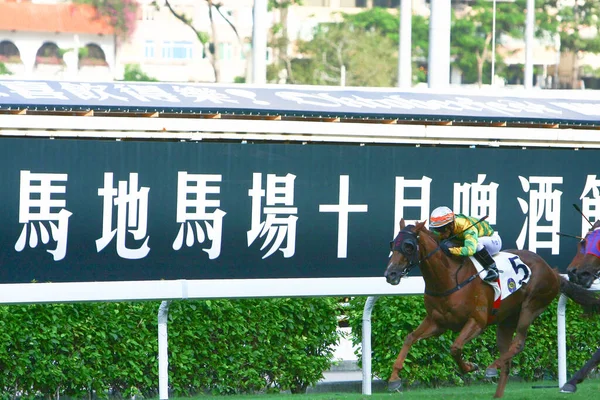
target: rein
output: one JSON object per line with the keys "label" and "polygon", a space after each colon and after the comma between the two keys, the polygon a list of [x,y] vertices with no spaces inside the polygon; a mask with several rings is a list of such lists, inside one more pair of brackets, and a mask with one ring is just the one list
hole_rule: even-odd
{"label": "rein", "polygon": [[[464,281],[458,284],[453,288],[440,293],[432,291],[425,289],[425,294],[434,297],[444,297],[456,292],[460,290],[466,286],[474,280],[478,276],[477,272]],[[431,257],[441,249],[439,245],[431,251],[421,259],[419,259],[417,254],[416,263],[414,259],[410,261],[409,265],[404,269],[404,273],[407,274],[415,267],[420,267],[420,264],[425,261]],[[460,270],[464,265],[464,259],[463,259],[457,271],[457,275]],[[409,232],[414,236],[418,244],[418,239],[419,235],[418,235],[413,232]],[[404,254],[404,252],[400,249],[398,250]]]}
{"label": "rein", "polygon": [[[458,291],[473,281],[478,275],[477,271],[476,273],[472,275],[464,281],[459,284],[453,288],[446,291],[440,293],[436,292],[428,291],[430,290],[425,289],[425,294],[434,297],[444,297]],[[457,276],[459,270],[464,266],[464,259],[457,271]],[[430,254],[434,253],[437,249],[430,253]]]}

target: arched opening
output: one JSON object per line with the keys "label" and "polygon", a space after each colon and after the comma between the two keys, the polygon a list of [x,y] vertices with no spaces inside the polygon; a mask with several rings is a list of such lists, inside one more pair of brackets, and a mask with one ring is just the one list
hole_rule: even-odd
{"label": "arched opening", "polygon": [[79,67],[86,66],[108,66],[105,56],[104,52],[101,47],[95,44],[91,43],[84,47],[79,50]]}
{"label": "arched opening", "polygon": [[38,64],[57,65],[63,65],[64,63],[59,47],[55,43],[49,42],[45,42],[38,50],[36,54],[36,67]]}
{"label": "arched opening", "polygon": [[5,63],[22,63],[20,56],[20,53],[18,49],[15,44],[9,41],[0,41],[0,62]]}

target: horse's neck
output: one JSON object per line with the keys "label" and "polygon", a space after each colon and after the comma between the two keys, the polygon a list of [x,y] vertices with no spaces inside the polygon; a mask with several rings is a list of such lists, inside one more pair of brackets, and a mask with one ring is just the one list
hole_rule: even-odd
{"label": "horse's neck", "polygon": [[422,241],[428,241],[427,245],[422,242],[423,249],[421,253],[421,260],[429,255],[431,256],[421,263],[421,270],[427,289],[437,292],[442,292],[456,287],[461,276],[464,269],[465,257],[458,260],[453,259],[447,256],[439,250],[436,253],[430,254],[434,251],[435,247],[431,245],[432,238],[427,238]]}

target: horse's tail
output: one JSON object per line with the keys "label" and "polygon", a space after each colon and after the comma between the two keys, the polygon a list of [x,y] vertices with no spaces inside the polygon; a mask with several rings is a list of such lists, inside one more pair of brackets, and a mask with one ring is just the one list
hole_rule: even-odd
{"label": "horse's tail", "polygon": [[559,274],[560,284],[560,292],[581,306],[586,314],[599,313],[600,311],[600,298],[595,293],[588,290],[579,285],[573,283]]}

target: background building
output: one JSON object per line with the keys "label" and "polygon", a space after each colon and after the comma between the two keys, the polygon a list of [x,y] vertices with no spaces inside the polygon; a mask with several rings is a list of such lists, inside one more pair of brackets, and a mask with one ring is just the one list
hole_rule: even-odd
{"label": "background building", "polygon": [[117,45],[114,30],[106,20],[97,17],[96,12],[92,6],[64,3],[43,3],[0,1],[0,60],[16,79],[50,79],[111,80],[114,76]]}
{"label": "background building", "polygon": [[[211,23],[207,2],[195,0],[161,0],[127,0],[137,2],[137,10],[132,17],[132,29],[125,35],[120,34],[106,17],[99,16],[94,7],[61,0],[0,0],[0,64],[0,71],[5,79],[60,79],[105,81],[124,79],[126,67],[136,65],[149,77],[162,81],[195,82],[214,82],[218,70],[219,82],[251,82],[253,13],[254,0],[221,0],[219,10],[213,9]],[[286,9],[274,9],[266,15],[270,25],[285,24],[290,45],[284,50],[267,48],[267,64],[271,63],[285,50],[289,60],[299,56],[295,44],[297,40],[310,40],[314,27],[321,23],[340,21],[342,13],[354,14],[372,7],[386,7],[393,14],[397,16],[400,0],[303,0],[302,6],[294,5]],[[560,49],[560,44],[549,38],[544,40],[536,39],[533,52],[536,85],[543,88],[571,87],[573,71],[593,71],[600,67],[600,56],[579,52],[575,66],[573,54]],[[523,84],[519,80],[525,60],[525,42],[521,39],[515,39],[499,32],[497,36],[497,53],[502,56],[515,79],[496,79],[497,84]],[[429,2],[425,0],[412,0],[413,14],[429,17]],[[474,2],[470,0],[457,0],[452,2],[457,14],[464,13]],[[451,83],[457,85],[465,84],[461,71],[453,67],[451,71]],[[216,44],[211,46],[198,40],[197,32]],[[192,28],[176,17],[168,5],[180,16],[191,22]],[[589,87],[598,79],[587,80],[581,80]],[[419,65],[427,69],[427,59],[419,60]],[[213,65],[211,51],[217,56],[218,65]]]}

